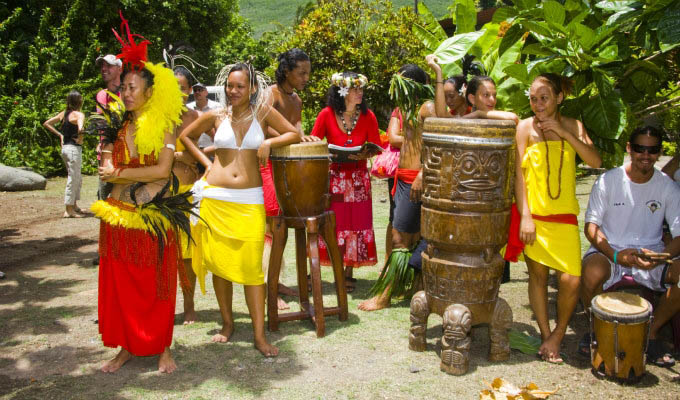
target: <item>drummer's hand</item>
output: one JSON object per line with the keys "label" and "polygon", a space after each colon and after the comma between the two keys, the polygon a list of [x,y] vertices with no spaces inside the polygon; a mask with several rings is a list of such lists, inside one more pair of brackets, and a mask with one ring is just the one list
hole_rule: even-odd
{"label": "drummer's hand", "polygon": [[302,135],[301,141],[304,142],[313,142],[322,140],[319,137],[311,135]]}
{"label": "drummer's hand", "polygon": [[264,141],[263,142],[258,149],[257,154],[258,160],[259,158],[260,165],[265,166],[269,157],[271,149],[271,143],[269,139],[268,139]]}
{"label": "drummer's hand", "polygon": [[422,180],[422,169],[417,175],[413,182],[411,186],[410,195],[410,201],[416,203],[420,202],[422,194],[423,189]]}
{"label": "drummer's hand", "polygon": [[627,248],[618,252],[616,258],[616,263],[622,266],[627,267],[638,267],[638,262],[639,264],[640,259],[637,255],[639,251],[635,248]]}
{"label": "drummer's hand", "polygon": [[536,231],[532,216],[528,215],[529,216],[522,216],[520,224],[520,233],[519,231],[520,240],[526,245],[530,245],[534,243],[536,236]]}
{"label": "drummer's hand", "polygon": [[645,256],[644,253],[653,253],[652,251],[644,248],[643,247],[640,251],[636,253],[636,267],[642,269],[652,269],[661,264],[666,263],[665,258],[651,257]]}

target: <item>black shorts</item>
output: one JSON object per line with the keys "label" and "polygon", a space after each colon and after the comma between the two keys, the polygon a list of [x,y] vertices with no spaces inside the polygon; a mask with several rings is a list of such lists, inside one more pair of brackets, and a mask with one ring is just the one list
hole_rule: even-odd
{"label": "black shorts", "polygon": [[422,252],[426,250],[427,247],[427,243],[424,239],[420,239],[410,258],[408,262],[409,267],[411,267],[418,271],[422,270]]}
{"label": "black shorts", "polygon": [[397,185],[396,192],[394,197],[395,207],[394,217],[392,222],[393,228],[400,232],[409,233],[416,233],[420,232],[421,209],[422,202],[415,203],[410,200],[410,195],[411,185],[397,179],[396,184]]}

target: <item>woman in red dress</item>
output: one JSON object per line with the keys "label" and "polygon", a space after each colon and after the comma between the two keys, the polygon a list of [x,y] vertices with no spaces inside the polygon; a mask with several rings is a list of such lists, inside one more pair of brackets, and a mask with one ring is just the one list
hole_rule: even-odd
{"label": "woman in red dress", "polygon": [[[345,267],[346,285],[349,293],[354,290],[353,268],[377,264],[377,257],[372,217],[372,203],[370,178],[366,160],[373,154],[369,151],[364,151],[358,154],[349,156],[350,160],[343,162],[332,162],[330,166],[330,185],[331,203],[330,208],[336,215],[336,236]],[[377,119],[372,111],[368,109],[363,96],[363,89],[368,82],[365,76],[352,72],[333,74],[332,84],[329,89],[327,106],[318,115],[311,134],[321,139],[325,138],[329,144],[345,147],[362,146],[366,141],[380,145],[380,140]],[[324,241],[319,240],[320,261],[324,265],[331,265]]]}

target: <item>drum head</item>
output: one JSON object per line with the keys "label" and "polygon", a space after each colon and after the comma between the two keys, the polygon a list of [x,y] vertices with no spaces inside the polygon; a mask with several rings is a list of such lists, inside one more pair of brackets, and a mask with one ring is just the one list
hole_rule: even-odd
{"label": "drum head", "polygon": [[320,141],[314,142],[304,142],[272,149],[271,152],[271,158],[274,159],[303,158],[329,158],[328,146],[326,142]]}
{"label": "drum head", "polygon": [[614,292],[610,293],[604,293],[597,296],[591,301],[592,311],[602,319],[608,321],[615,321],[630,323],[640,322],[648,319],[652,312],[652,308],[649,302],[641,297],[633,294],[622,292]]}

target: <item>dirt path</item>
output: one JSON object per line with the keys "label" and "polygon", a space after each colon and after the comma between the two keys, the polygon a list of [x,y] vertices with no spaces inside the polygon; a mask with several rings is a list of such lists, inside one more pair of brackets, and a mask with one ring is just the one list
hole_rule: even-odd
{"label": "dirt path", "polygon": [[[575,356],[575,343],[588,322],[583,312],[574,316],[565,341],[566,364],[551,365],[515,351],[507,362],[494,364],[487,361],[488,341],[486,327],[474,328],[470,372],[460,378],[440,373],[438,356],[441,319],[432,315],[428,327],[428,350],[422,353],[409,352],[407,343],[409,320],[408,301],[394,302],[391,308],[373,313],[360,312],[356,308],[378,275],[377,268],[360,268],[355,275],[359,280],[356,291],[349,297],[350,317],[345,324],[329,317],[326,338],[316,339],[310,322],[289,322],[281,324],[280,331],[267,334],[282,350],[278,359],[263,359],[252,345],[252,332],[241,286],[237,286],[234,295],[236,332],[231,343],[221,345],[209,343],[209,337],[217,331],[219,316],[212,288],[209,283],[206,295],[196,294],[199,322],[190,326],[181,325],[182,296],[178,293],[173,350],[180,369],[171,376],[160,375],[156,370],[157,357],[132,359],[118,374],[107,375],[97,371],[102,361],[115,355],[116,350],[102,347],[97,327],[97,267],[91,264],[97,249],[98,221],[94,219],[61,219],[64,179],[50,180],[46,192],[0,193],[0,270],[8,274],[0,283],[0,398],[25,399],[97,398],[162,399],[189,398],[440,398],[444,399],[475,398],[483,387],[481,381],[501,376],[517,384],[533,382],[546,389],[560,388],[560,398],[679,398],[680,386],[674,379],[679,371],[648,367],[649,373],[637,387],[627,387],[593,378],[587,362]],[[523,264],[513,264],[511,282],[502,286],[501,295],[513,308],[515,329],[536,335],[526,295],[527,276]],[[386,190],[384,182],[374,182],[374,224],[381,261],[384,255],[384,232],[387,222]],[[284,271],[283,282],[294,287],[294,254],[289,247],[285,254],[288,266]],[[94,201],[96,178],[86,176],[81,207]],[[330,270],[323,269],[325,303],[334,305]],[[583,210],[593,177],[579,183],[577,190]],[[550,298],[555,301],[555,292],[551,287]]]}

